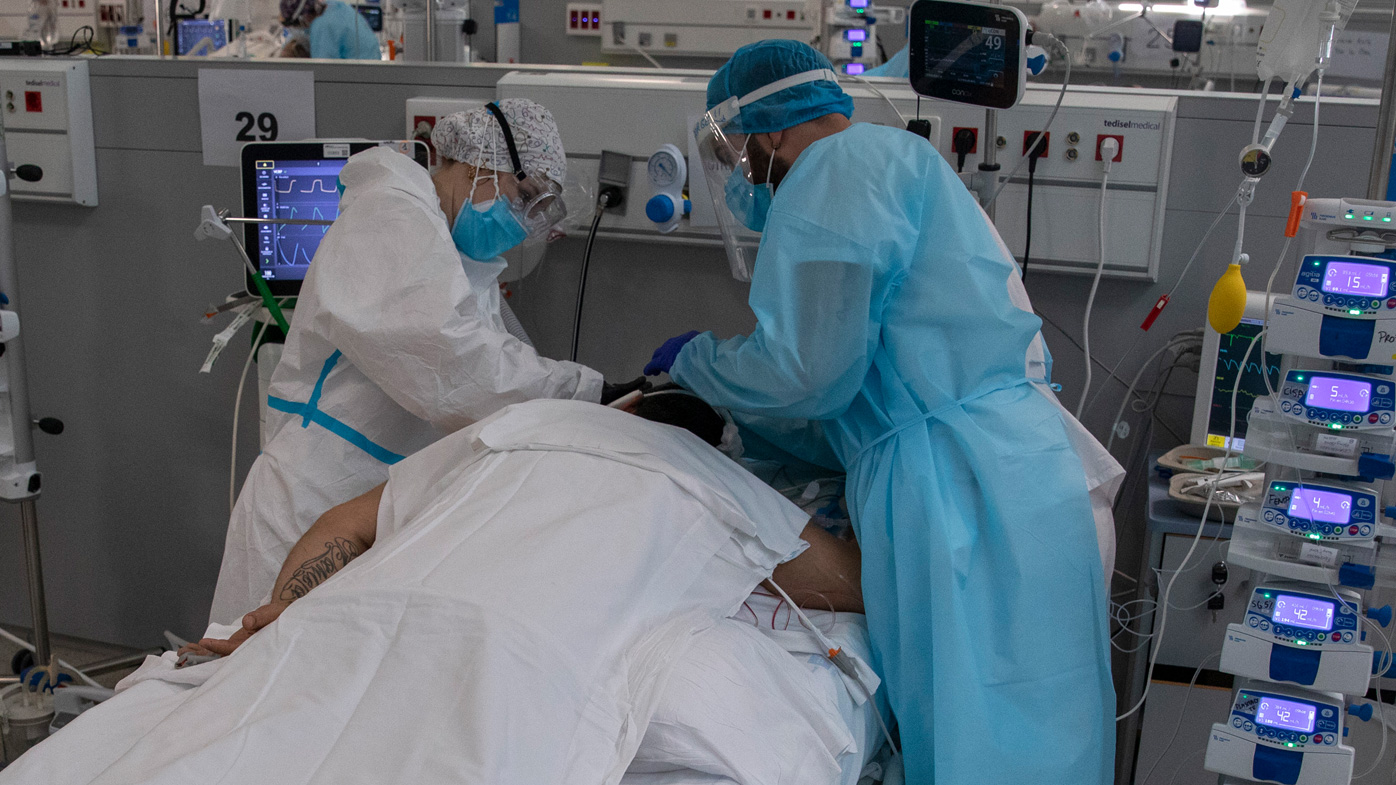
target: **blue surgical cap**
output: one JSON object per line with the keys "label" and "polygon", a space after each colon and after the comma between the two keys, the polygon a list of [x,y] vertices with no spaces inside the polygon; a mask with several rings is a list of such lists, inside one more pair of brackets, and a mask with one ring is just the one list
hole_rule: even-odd
{"label": "blue surgical cap", "polygon": [[[781,79],[805,72],[834,68],[826,56],[804,43],[791,40],[767,40],[741,47],[711,78],[707,91],[707,105],[710,110],[733,96],[740,98]],[[850,119],[854,110],[852,100],[834,80],[821,80],[794,85],[741,108],[740,118],[731,130],[748,134],[780,131],[825,115],[839,113]]]}

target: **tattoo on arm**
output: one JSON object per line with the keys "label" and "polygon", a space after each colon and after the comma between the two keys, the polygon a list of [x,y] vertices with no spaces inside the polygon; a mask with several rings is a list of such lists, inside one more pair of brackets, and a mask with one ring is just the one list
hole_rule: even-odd
{"label": "tattoo on arm", "polygon": [[325,551],[305,561],[291,574],[279,595],[280,600],[290,602],[300,598],[338,571],[363,552],[359,546],[340,536],[333,541],[325,543]]}

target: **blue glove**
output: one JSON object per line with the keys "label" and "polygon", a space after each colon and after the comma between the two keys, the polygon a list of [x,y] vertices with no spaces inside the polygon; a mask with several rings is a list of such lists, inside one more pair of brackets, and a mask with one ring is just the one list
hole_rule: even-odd
{"label": "blue glove", "polygon": [[648,376],[653,376],[669,372],[682,348],[690,341],[700,333],[695,330],[670,339],[655,351],[650,362],[645,367],[643,373]]}

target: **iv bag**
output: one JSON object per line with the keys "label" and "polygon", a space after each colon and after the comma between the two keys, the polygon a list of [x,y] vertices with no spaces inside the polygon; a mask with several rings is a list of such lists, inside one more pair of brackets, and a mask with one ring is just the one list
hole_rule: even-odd
{"label": "iv bag", "polygon": [[1329,33],[1328,25],[1319,18],[1328,6],[1335,6],[1339,17],[1334,27],[1334,34],[1343,30],[1356,5],[1358,0],[1275,0],[1263,28],[1257,46],[1257,73],[1262,81],[1277,77],[1286,84],[1292,83],[1300,87],[1316,67],[1320,52]]}

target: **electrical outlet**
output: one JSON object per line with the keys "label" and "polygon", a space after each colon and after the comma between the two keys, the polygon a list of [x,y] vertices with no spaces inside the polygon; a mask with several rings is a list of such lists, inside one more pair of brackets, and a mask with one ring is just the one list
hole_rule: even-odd
{"label": "electrical outlet", "polygon": [[601,6],[596,3],[568,3],[566,9],[565,30],[568,35],[600,37],[602,35],[601,28]]}

